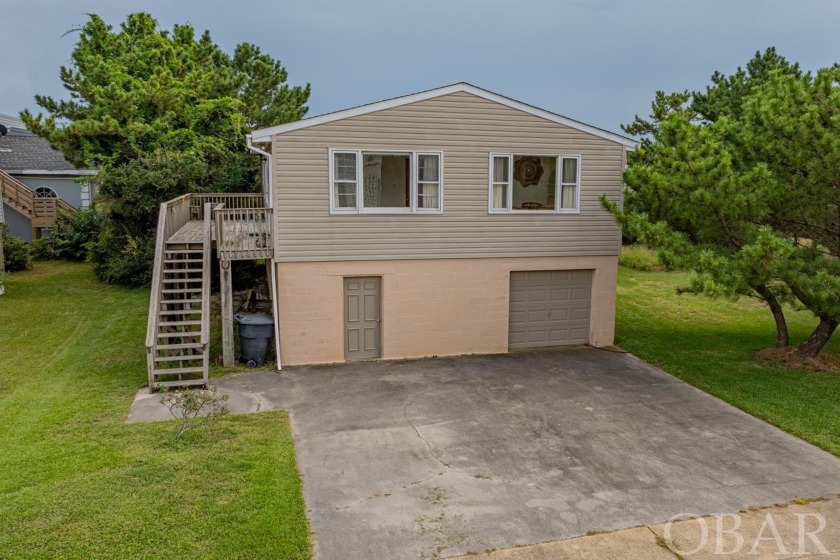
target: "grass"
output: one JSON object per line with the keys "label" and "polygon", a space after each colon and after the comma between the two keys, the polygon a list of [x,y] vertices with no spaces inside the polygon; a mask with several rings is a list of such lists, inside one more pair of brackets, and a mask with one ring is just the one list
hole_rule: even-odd
{"label": "grass", "polygon": [[101,285],[84,264],[46,263],[8,278],[6,294],[0,297],[0,517],[0,557],[55,558],[311,558],[311,543],[287,415],[282,412],[227,416],[215,425],[213,431],[190,434],[185,444],[172,441],[172,423],[124,424],[134,393],[146,383],[143,345],[149,292]]}
{"label": "grass", "polygon": [[[29,272],[12,274],[0,302],[0,530],[0,557],[57,558],[311,558],[311,543],[287,415],[280,412],[225,417],[209,432],[194,433],[185,445],[172,443],[172,423],[126,425],[124,420],[136,390],[145,385],[144,340],[148,293],[105,286],[95,280],[86,264],[44,263]],[[772,317],[760,303],[746,299],[735,302],[674,293],[689,277],[683,273],[647,272],[620,268],[616,342],[629,351],[709,393],[840,456],[840,374],[783,370],[751,361],[750,353],[774,344]],[[807,313],[790,311],[788,315],[793,339],[803,339],[817,321]],[[840,356],[840,337],[835,337],[825,350]]]}
{"label": "grass", "polygon": [[[751,352],[773,346],[775,338],[774,324],[769,311],[756,300],[742,299],[737,302],[691,295],[676,295],[675,288],[688,282],[688,274],[676,272],[646,272],[621,267],[619,271],[616,344],[685,381],[747,412],[836,455],[840,455],[840,374],[785,370],[754,362],[751,358]],[[804,340],[818,321],[809,313],[790,310],[786,313],[793,343]],[[823,351],[840,356],[840,335],[835,335]]]}
{"label": "grass", "polygon": [[664,267],[660,262],[656,252],[643,245],[625,245],[622,248],[619,258],[619,264],[624,267],[637,270],[646,271],[662,270]]}

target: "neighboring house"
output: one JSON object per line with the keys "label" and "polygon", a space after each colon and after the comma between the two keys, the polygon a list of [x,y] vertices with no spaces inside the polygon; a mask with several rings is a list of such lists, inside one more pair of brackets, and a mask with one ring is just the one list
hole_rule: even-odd
{"label": "neighboring house", "polygon": [[[634,140],[462,83],[256,131],[248,138],[252,151],[263,155],[266,209],[261,195],[187,195],[164,204],[159,225],[158,251],[147,341],[151,386],[206,383],[209,354],[209,268],[211,229],[222,267],[222,308],[225,363],[232,363],[233,351],[229,285],[230,261],[268,257],[282,364],[327,363],[347,360],[506,352],[514,349],[581,344],[605,346],[613,343],[620,228],[600,203],[601,195],[620,203],[626,152],[637,147]],[[215,209],[208,204],[224,204],[226,209]]]}
{"label": "neighboring house", "polygon": [[[5,127],[7,134],[0,136],[0,171],[15,180],[3,185],[3,213],[12,235],[28,241],[49,233],[57,211],[89,207],[95,193],[95,184],[88,181],[79,183],[78,179],[96,175],[96,170],[78,169],[67,161],[61,152],[52,148],[47,141],[26,130],[24,124],[18,119],[8,115],[0,114],[0,124]],[[32,202],[32,199],[55,199],[55,201],[44,201]]]}

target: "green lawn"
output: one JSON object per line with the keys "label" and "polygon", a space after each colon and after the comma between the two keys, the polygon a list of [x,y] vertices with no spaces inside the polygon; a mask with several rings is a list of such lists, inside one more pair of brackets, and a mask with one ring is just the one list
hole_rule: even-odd
{"label": "green lawn", "polygon": [[222,418],[211,433],[198,433],[185,445],[171,443],[172,423],[126,425],[124,421],[135,391],[146,384],[144,341],[149,292],[108,287],[96,281],[87,265],[60,263],[37,264],[34,270],[12,275],[0,303],[0,558],[311,558],[311,544],[287,414],[280,412]]}
{"label": "green lawn", "polygon": [[[672,374],[760,418],[831,452],[840,456],[840,374],[785,370],[759,364],[749,358],[753,351],[774,346],[775,328],[769,311],[757,301],[746,299],[734,302],[691,295],[677,295],[674,288],[687,282],[688,274],[659,272],[641,272],[625,268],[619,268],[616,344]],[[787,315],[793,343],[803,340],[818,321],[809,313],[789,311]],[[840,332],[824,350],[840,356]]]}

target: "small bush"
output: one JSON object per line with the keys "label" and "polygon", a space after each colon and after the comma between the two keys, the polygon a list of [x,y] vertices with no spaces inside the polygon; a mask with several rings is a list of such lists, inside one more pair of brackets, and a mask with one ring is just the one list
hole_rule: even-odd
{"label": "small bush", "polygon": [[37,261],[45,261],[58,259],[53,246],[48,241],[49,238],[40,238],[29,243],[30,253],[32,258]]}
{"label": "small bush", "polygon": [[659,261],[664,269],[668,271],[679,270],[681,266],[680,262],[677,256],[672,252],[663,250],[658,252],[657,255]]}
{"label": "small bush", "polygon": [[2,233],[5,269],[9,272],[21,271],[31,268],[32,264],[31,254],[29,245],[25,242],[17,238],[8,235],[8,228],[7,224],[0,224],[2,227]]}
{"label": "small bush", "polygon": [[112,227],[103,227],[98,239],[89,245],[89,259],[93,264],[94,273],[105,282],[130,287],[141,287],[150,285],[155,249],[155,237],[136,237],[126,236],[123,232],[117,231]]}
{"label": "small bush", "polygon": [[49,237],[33,242],[32,247],[33,257],[39,260],[47,260],[56,259],[82,261],[87,259],[90,245],[98,239],[101,228],[102,217],[96,210],[88,209],[70,213],[63,213],[58,216],[54,229]]}
{"label": "small bush", "polygon": [[177,420],[175,438],[177,439],[184,435],[187,431],[210,424],[230,412],[225,404],[228,399],[229,395],[218,395],[216,386],[210,389],[190,390],[190,389],[174,391],[164,394],[159,401],[168,408],[172,416]]}
{"label": "small bush", "polygon": [[640,245],[629,245],[623,247],[619,258],[619,265],[624,267],[642,271],[647,271],[662,270],[664,267],[660,261],[656,253],[647,247]]}

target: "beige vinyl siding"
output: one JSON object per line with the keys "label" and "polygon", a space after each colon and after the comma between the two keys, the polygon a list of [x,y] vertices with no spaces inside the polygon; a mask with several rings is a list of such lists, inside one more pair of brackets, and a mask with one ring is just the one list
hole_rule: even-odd
{"label": "beige vinyl siding", "polygon": [[[618,202],[620,196],[623,149],[621,145],[464,92],[459,92],[394,108],[292,131],[271,138],[275,166],[275,257],[281,261],[314,261],[434,258],[617,255],[620,247],[620,232],[612,217],[602,209],[598,198],[603,194]],[[376,215],[372,214],[330,215],[329,149],[442,150],[444,157],[443,214]],[[580,214],[535,213],[525,214],[488,214],[489,153],[582,155]]]}

